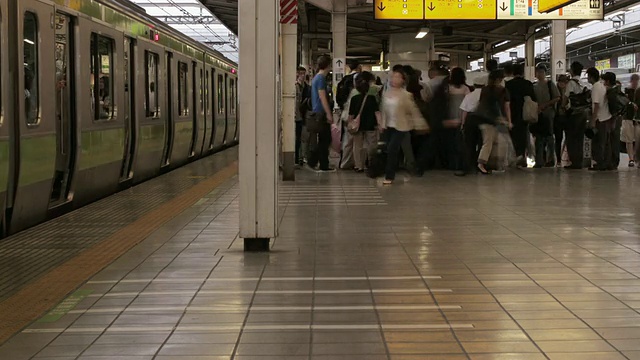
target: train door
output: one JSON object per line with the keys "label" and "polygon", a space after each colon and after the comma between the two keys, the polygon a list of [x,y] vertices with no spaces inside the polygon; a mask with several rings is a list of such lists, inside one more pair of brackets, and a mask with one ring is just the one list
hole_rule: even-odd
{"label": "train door", "polygon": [[169,166],[174,134],[173,120],[174,114],[174,106],[173,101],[174,95],[172,70],[174,61],[173,57],[173,53],[167,52],[166,55],[165,67],[167,96],[167,115],[165,116],[166,122],[166,134],[163,155],[161,167]]}
{"label": "train door", "polygon": [[199,87],[200,81],[198,77],[198,66],[196,62],[192,62],[192,83],[193,91],[192,98],[195,109],[192,112],[192,120],[193,124],[192,133],[191,146],[189,152],[189,158],[194,157],[198,139],[198,130],[199,125],[198,118],[199,111],[198,98],[201,91],[201,87]]}
{"label": "train door", "polygon": [[[14,107],[9,104],[13,92],[9,91],[13,82],[9,77],[9,41],[8,22],[14,20],[8,14],[8,0],[0,0],[0,100],[0,223],[4,218],[4,212],[7,206],[5,202],[7,193],[10,173],[10,156],[9,152],[10,146],[10,123],[9,119],[11,118],[10,109]],[[3,231],[6,226],[2,223]]]}
{"label": "train door", "polygon": [[56,73],[55,94],[55,122],[57,138],[56,165],[50,200],[51,206],[55,206],[69,201],[71,179],[73,172],[75,160],[75,147],[76,121],[75,110],[71,104],[74,97],[74,44],[73,32],[74,27],[73,20],[70,16],[58,12],[55,16],[55,69]]}
{"label": "train door", "polygon": [[123,162],[121,170],[120,181],[123,182],[133,178],[133,161],[135,153],[136,126],[135,117],[135,40],[125,36],[124,45],[124,76],[125,84],[124,88],[125,94],[125,141]]}

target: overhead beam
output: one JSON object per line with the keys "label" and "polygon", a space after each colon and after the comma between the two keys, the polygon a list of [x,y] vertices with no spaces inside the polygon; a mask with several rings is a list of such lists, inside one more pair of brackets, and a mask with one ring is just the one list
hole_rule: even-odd
{"label": "overhead beam", "polygon": [[212,16],[156,16],[160,21],[168,25],[186,25],[195,24],[218,25],[223,25],[216,17]]}

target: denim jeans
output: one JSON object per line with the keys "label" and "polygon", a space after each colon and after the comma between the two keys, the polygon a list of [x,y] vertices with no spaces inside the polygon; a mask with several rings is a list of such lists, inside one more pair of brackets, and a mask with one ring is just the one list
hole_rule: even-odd
{"label": "denim jeans", "polygon": [[387,143],[387,161],[385,173],[385,180],[394,180],[398,165],[398,158],[401,146],[406,137],[410,136],[410,133],[408,132],[399,131],[394,128],[387,128],[385,131],[385,135]]}

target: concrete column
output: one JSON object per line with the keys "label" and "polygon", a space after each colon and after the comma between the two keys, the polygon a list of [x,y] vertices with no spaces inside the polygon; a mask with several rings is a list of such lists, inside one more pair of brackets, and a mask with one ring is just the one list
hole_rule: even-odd
{"label": "concrete column", "polygon": [[463,54],[451,53],[450,55],[450,59],[449,66],[452,68],[457,67],[461,68],[466,71],[468,68],[468,62],[467,55]]}
{"label": "concrete column", "polygon": [[493,50],[491,44],[485,44],[483,52],[483,70],[486,71],[486,68],[489,60],[491,60],[493,55],[492,50]]}
{"label": "concrete column", "polygon": [[[333,79],[333,93],[335,97],[337,85],[345,73],[346,65],[347,39],[347,0],[333,0],[332,19],[332,39]],[[337,102],[334,102],[336,108],[338,107]]]}
{"label": "concrete column", "polygon": [[557,81],[558,76],[561,75],[566,74],[567,63],[566,54],[566,40],[567,20],[553,20],[552,23],[551,48],[551,52],[552,80]]}
{"label": "concrete column", "polygon": [[438,59],[435,54],[434,35],[430,33],[421,39],[415,39],[416,33],[401,33],[399,34],[391,34],[389,41],[389,52],[387,56],[391,68],[396,64],[409,65],[417,69],[423,70],[426,79],[426,71],[430,68],[431,62]]}
{"label": "concrete column", "polygon": [[[282,104],[282,130],[283,142],[282,146],[283,158],[283,181],[295,181],[295,124],[296,90],[295,86],[297,63],[297,0],[281,0],[280,22],[281,50],[281,68]],[[296,7],[291,10],[291,6]]]}
{"label": "concrete column", "polygon": [[279,74],[273,74],[278,68],[279,45],[278,40],[278,25],[279,6],[278,1],[252,0],[238,0],[238,16],[243,22],[239,30],[239,82],[240,130],[242,137],[239,147],[240,228],[240,237],[244,239],[245,250],[254,251],[268,251],[270,239],[277,235],[277,177],[278,173],[277,134],[277,106],[280,98],[277,92]]}
{"label": "concrete column", "polygon": [[525,45],[525,78],[532,81],[535,77],[535,34],[531,31],[527,33]]}
{"label": "concrete column", "polygon": [[[309,72],[313,76],[315,73],[315,66],[318,50],[318,40],[314,38],[309,40],[309,62],[305,63]],[[308,29],[310,33],[315,33],[318,31],[317,20],[317,11],[308,11],[308,23],[309,29]]]}

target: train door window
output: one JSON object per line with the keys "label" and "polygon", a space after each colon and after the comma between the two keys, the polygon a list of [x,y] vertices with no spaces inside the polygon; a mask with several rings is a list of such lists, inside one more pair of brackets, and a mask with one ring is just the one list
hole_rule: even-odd
{"label": "train door window", "polygon": [[218,114],[223,114],[225,110],[224,97],[224,80],[223,76],[219,73],[217,80],[217,108]]}
{"label": "train door window", "polygon": [[92,108],[94,115],[94,119],[103,121],[110,120],[114,117],[114,104],[113,63],[113,59],[114,41],[109,38],[93,33],[91,37],[91,80]]}
{"label": "train door window", "polygon": [[24,52],[23,56],[24,60],[24,86],[25,108],[25,116],[27,125],[32,126],[38,125],[40,120],[39,107],[39,77],[38,44],[38,29],[37,18],[35,14],[31,12],[26,12],[24,18],[24,36],[23,40]]}
{"label": "train door window", "polygon": [[200,111],[203,116],[205,112],[205,99],[203,86],[204,80],[203,82],[204,73],[203,69],[200,69],[199,91],[199,93]]}
{"label": "train door window", "polygon": [[178,106],[179,116],[187,116],[189,112],[188,99],[188,89],[187,85],[188,81],[188,65],[179,61],[178,66]]}
{"label": "train door window", "polygon": [[230,83],[230,87],[229,91],[230,97],[229,103],[230,111],[231,115],[236,113],[236,105],[235,98],[236,100],[235,93],[235,80],[231,78]]}
{"label": "train door window", "polygon": [[159,98],[157,89],[158,79],[158,67],[159,57],[157,54],[147,51],[145,54],[145,68],[147,69],[145,73],[145,81],[146,85],[145,100],[146,116],[152,118],[159,118]]}
{"label": "train door window", "polygon": [[203,87],[204,85],[204,99],[205,105],[204,103],[206,113],[209,114],[211,113],[209,99],[209,72],[207,69],[205,72],[204,82]]}

